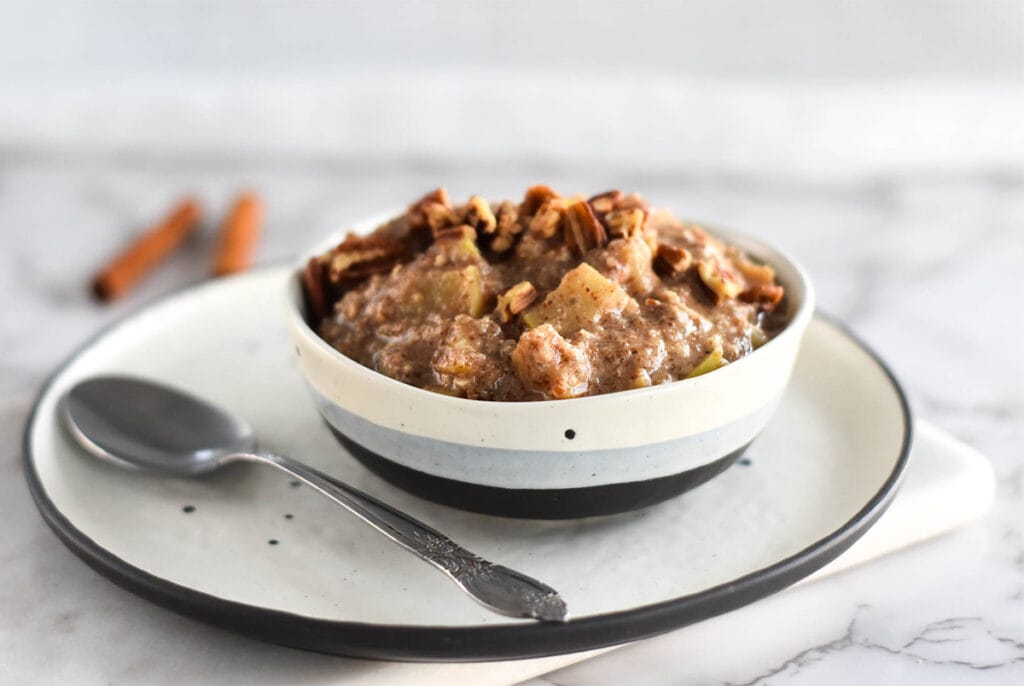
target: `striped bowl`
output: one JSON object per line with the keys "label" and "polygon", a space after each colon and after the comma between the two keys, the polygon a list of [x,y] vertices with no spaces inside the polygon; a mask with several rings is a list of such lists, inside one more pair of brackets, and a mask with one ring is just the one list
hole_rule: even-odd
{"label": "striped bowl", "polygon": [[[416,495],[457,508],[504,516],[551,519],[604,515],[630,511],[673,497],[710,479],[736,461],[770,419],[784,391],[814,307],[813,289],[803,268],[777,250],[745,236],[715,229],[711,232],[773,266],[787,291],[790,319],[785,329],[750,355],[703,376],[646,388],[567,400],[524,402],[495,402],[449,397],[407,385],[358,364],[327,344],[307,323],[301,289],[301,265],[289,281],[287,296],[288,321],[299,358],[298,363],[324,419],[345,448],[365,466],[393,484]],[[308,254],[316,254],[341,240],[339,234]],[[370,230],[380,222],[368,221],[356,229]]]}

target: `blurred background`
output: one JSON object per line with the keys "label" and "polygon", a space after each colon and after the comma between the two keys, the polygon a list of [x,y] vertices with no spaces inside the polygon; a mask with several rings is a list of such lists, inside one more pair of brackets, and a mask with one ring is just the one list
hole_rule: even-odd
{"label": "blurred background", "polygon": [[782,179],[833,178],[912,171],[949,174],[951,169],[1018,168],[1024,153],[1019,127],[1024,51],[1022,6],[1015,2],[873,2],[780,0],[645,2],[97,2],[4,4],[0,33],[0,138],[7,156],[41,154],[215,164],[228,156],[278,168],[294,164],[409,171],[409,166],[507,171],[511,168],[592,169],[593,163],[617,165],[621,173],[703,178],[768,173]]}
{"label": "blurred background", "polygon": [[[959,318],[935,315],[935,301],[963,298],[965,283],[982,283],[993,273],[1016,273],[1024,256],[1024,3],[991,1],[887,2],[752,0],[729,2],[31,2],[0,3],[0,284],[7,304],[0,327],[7,352],[0,362],[0,386],[25,394],[34,389],[48,369],[92,329],[155,296],[207,276],[218,225],[236,192],[250,187],[262,194],[268,211],[257,260],[279,261],[369,214],[396,208],[441,184],[454,196],[518,197],[528,184],[546,182],[567,193],[633,189],[682,216],[756,233],[793,251],[816,277],[822,309],[848,322],[882,350],[935,410],[954,414],[933,371],[950,347],[974,344]],[[186,193],[196,193],[206,206],[204,232],[126,299],[105,309],[90,301],[87,284],[97,268]],[[1024,338],[1020,317],[1007,325],[1002,300],[990,297],[971,304],[974,316]],[[37,346],[26,324],[45,312],[55,335],[50,345]],[[998,346],[987,354],[1018,370],[1016,356]],[[976,401],[993,403],[991,390]]]}

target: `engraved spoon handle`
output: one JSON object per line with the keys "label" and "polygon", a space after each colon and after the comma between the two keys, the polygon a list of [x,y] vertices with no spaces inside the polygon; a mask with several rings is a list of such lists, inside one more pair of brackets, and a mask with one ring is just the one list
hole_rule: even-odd
{"label": "engraved spoon handle", "polygon": [[443,572],[465,592],[487,608],[503,615],[558,622],[567,620],[568,615],[565,603],[553,588],[520,572],[490,562],[463,548],[436,530],[406,514],[340,481],[291,458],[271,453],[236,453],[229,458],[268,464],[299,479],[348,510],[392,540]]}

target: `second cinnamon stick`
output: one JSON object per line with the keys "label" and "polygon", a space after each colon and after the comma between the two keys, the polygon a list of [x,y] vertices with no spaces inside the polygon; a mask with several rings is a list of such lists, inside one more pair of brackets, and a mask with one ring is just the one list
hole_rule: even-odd
{"label": "second cinnamon stick", "polygon": [[245,193],[238,197],[223,225],[213,267],[214,274],[220,276],[242,271],[248,268],[251,264],[262,221],[263,208],[259,196],[253,193]]}

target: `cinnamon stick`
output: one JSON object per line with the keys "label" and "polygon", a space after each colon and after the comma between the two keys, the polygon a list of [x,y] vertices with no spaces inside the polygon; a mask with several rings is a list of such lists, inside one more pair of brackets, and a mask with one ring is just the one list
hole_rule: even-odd
{"label": "cinnamon stick", "polygon": [[193,198],[186,198],[180,202],[161,222],[148,229],[103,269],[95,278],[92,285],[93,292],[100,300],[109,301],[121,297],[170,254],[197,228],[201,214],[200,204]]}
{"label": "cinnamon stick", "polygon": [[220,276],[245,270],[250,266],[262,222],[263,208],[259,196],[253,193],[245,193],[238,197],[223,225],[214,263],[214,274]]}

